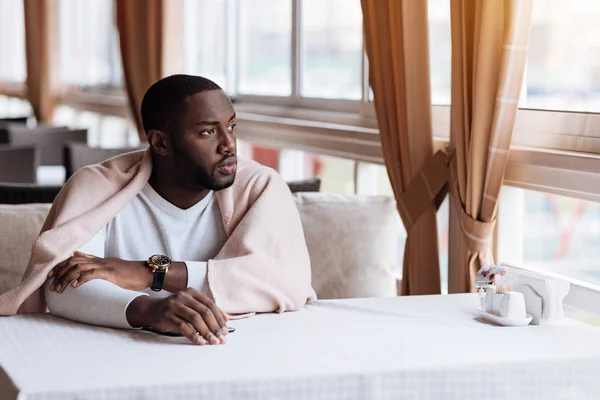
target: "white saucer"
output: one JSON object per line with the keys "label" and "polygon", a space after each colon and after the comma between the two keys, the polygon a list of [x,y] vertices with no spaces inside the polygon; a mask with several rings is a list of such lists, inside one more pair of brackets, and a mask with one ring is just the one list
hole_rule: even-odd
{"label": "white saucer", "polygon": [[480,309],[478,309],[480,315],[485,321],[501,326],[525,326],[529,325],[533,318],[531,315],[527,314],[525,318],[510,318],[502,317],[495,315],[491,314]]}

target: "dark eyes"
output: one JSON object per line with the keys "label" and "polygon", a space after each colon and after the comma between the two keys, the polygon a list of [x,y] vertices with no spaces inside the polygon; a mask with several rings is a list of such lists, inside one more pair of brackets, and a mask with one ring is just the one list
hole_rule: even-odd
{"label": "dark eyes", "polygon": [[216,133],[215,129],[209,128],[211,129],[206,129],[201,131],[200,134],[202,136],[211,136]]}
{"label": "dark eyes", "polygon": [[[215,134],[216,134],[216,130],[214,128],[210,128],[208,129],[202,130],[200,133],[201,136],[211,136]],[[235,132],[236,125],[235,123],[230,125],[227,128],[228,132],[233,133]]]}

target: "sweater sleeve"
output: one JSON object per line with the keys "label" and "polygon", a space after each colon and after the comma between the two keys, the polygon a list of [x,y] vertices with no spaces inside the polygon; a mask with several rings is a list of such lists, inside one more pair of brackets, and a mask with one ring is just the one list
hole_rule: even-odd
{"label": "sweater sleeve", "polygon": [[207,262],[189,261],[185,261],[187,269],[187,274],[188,278],[187,283],[187,287],[199,290],[204,294],[210,296],[210,291],[207,285],[206,279],[207,271]]}
{"label": "sweater sleeve", "polygon": [[124,289],[102,279],[94,279],[78,287],[67,286],[62,294],[49,290],[49,281],[45,284],[44,291],[49,310],[52,315],[89,324],[115,328],[132,329],[126,318],[126,310],[130,303],[139,296],[148,295],[143,293]]}
{"label": "sweater sleeve", "polygon": [[[50,279],[44,286],[45,297],[51,314],[59,317],[95,325],[117,328],[131,329],[126,317],[126,311],[131,301],[144,293],[123,289],[103,279],[95,279],[75,288],[69,284],[61,294],[49,290]],[[104,257],[105,232],[101,229],[90,241],[80,248],[80,251],[99,257]]]}

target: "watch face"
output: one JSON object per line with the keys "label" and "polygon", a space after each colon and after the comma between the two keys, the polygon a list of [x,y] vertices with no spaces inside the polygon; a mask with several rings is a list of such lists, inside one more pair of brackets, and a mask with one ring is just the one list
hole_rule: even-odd
{"label": "watch face", "polygon": [[169,258],[163,255],[153,255],[151,258],[151,262],[156,265],[159,266],[165,266],[165,267],[169,265],[171,261]]}

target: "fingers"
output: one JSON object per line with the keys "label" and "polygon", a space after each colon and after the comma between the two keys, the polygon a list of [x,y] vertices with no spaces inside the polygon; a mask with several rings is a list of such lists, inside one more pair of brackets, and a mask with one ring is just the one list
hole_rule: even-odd
{"label": "fingers", "polygon": [[58,264],[48,273],[48,279],[54,276],[69,265],[72,265],[81,262],[89,262],[90,259],[94,259],[95,257],[88,254],[82,252],[76,251],[73,256]]}
{"label": "fingers", "polygon": [[229,319],[224,314],[209,297],[203,294],[199,291],[192,289],[188,289],[187,291],[197,302],[210,309],[212,315],[215,319],[217,324],[212,331],[219,336],[216,330],[218,329],[221,334],[226,335],[227,331],[226,321]]}
{"label": "fingers", "polygon": [[60,293],[60,292],[64,291],[65,287],[80,275],[84,271],[97,267],[97,265],[88,262],[78,261],[80,262],[75,261],[78,259],[71,258],[71,260],[64,266],[59,269],[56,273],[53,281],[50,287],[50,290],[54,290]]}
{"label": "fingers", "polygon": [[71,259],[72,258],[69,258],[64,261],[58,264],[52,269],[48,275],[48,278],[50,278],[54,276],[58,270],[62,269]]}
{"label": "fingers", "polygon": [[191,328],[189,324],[183,319],[177,316],[173,316],[170,321],[179,329],[177,330],[193,343],[199,345],[207,345],[208,343],[196,330]]}
{"label": "fingers", "polygon": [[[209,315],[210,311],[200,313],[194,309],[183,304],[180,304],[176,314],[181,319],[191,324],[198,333],[209,343],[215,345],[223,343],[220,338],[214,335],[213,332],[209,326],[217,323],[212,317],[213,321],[209,322],[211,317]],[[210,310],[207,307],[206,310]],[[182,325],[180,328],[183,329]]]}
{"label": "fingers", "polygon": [[[175,295],[174,300],[183,305],[188,309],[186,315],[179,315],[194,325],[199,332],[212,344],[225,343],[228,331],[225,320],[222,313],[211,299],[194,289],[189,288]],[[189,314],[189,309],[193,311],[195,315]],[[204,332],[199,329],[207,329],[208,333]],[[199,318],[203,321],[198,321]],[[187,318],[194,318],[192,320]]]}
{"label": "fingers", "polygon": [[78,277],[72,282],[72,287],[77,287],[88,281],[95,279],[100,279],[98,278],[109,280],[105,269],[93,268],[97,265],[93,264],[85,264],[92,267],[91,268],[80,273]]}
{"label": "fingers", "polygon": [[74,254],[75,257],[83,257],[92,259],[97,257],[94,256],[80,251],[79,251],[75,251]]}

